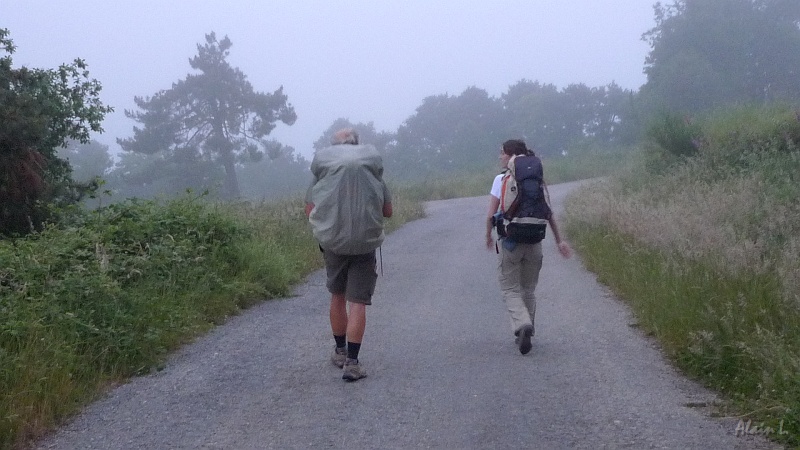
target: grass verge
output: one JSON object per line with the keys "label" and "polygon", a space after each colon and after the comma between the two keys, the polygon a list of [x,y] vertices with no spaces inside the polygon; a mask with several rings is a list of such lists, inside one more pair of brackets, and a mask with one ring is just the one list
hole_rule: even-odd
{"label": "grass verge", "polygon": [[686,373],[723,394],[728,401],[719,412],[758,423],[763,430],[770,426],[774,432],[770,437],[792,445],[800,445],[800,315],[781,300],[780,282],[772,275],[741,273],[735,276],[721,273],[710,265],[654,250],[611,230],[569,223],[566,230],[589,270],[599,274],[599,281],[609,286],[632,307],[642,330],[657,338],[666,354]]}
{"label": "grass verge", "polygon": [[681,369],[724,395],[726,402],[719,412],[758,424],[770,437],[793,446],[800,446],[800,240],[800,185],[797,178],[800,171],[800,121],[794,111],[783,106],[766,107],[743,107],[696,120],[667,121],[655,124],[652,135],[658,137],[646,145],[647,152],[620,175],[580,189],[567,201],[565,230],[591,270],[630,304],[644,330],[654,335]]}

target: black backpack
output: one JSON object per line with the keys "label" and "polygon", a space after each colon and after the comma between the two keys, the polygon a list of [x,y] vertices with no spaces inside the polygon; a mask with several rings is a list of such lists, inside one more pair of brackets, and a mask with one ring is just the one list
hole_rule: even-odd
{"label": "black backpack", "polygon": [[514,156],[509,161],[507,170],[504,175],[502,187],[501,202],[501,215],[494,220],[499,235],[520,243],[537,243],[545,238],[547,222],[551,218],[552,212],[545,195],[545,186],[543,178],[543,167],[540,159],[534,155]]}

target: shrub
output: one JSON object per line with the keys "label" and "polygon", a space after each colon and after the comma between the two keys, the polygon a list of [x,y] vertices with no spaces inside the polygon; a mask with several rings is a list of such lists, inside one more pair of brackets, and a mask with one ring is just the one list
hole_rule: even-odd
{"label": "shrub", "polygon": [[667,154],[678,158],[695,156],[698,153],[700,145],[699,139],[701,132],[700,126],[695,122],[691,118],[672,113],[664,113],[649,125],[646,134],[647,139],[656,144]]}

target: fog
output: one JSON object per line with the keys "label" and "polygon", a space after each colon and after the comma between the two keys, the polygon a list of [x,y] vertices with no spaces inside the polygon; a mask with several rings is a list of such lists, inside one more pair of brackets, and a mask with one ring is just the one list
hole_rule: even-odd
{"label": "fog", "polygon": [[473,85],[497,97],[522,78],[564,87],[574,82],[598,87],[613,82],[627,89],[637,89],[647,81],[642,71],[648,47],[639,37],[654,25],[652,2],[637,0],[583,0],[435,1],[426,0],[380,1],[219,1],[151,0],[116,2],[89,0],[58,2],[51,0],[0,0],[0,28],[8,28],[18,51],[13,55],[14,67],[54,68],[77,57],[86,60],[91,77],[103,83],[102,100],[116,109],[104,121],[105,134],[93,136],[115,153],[120,151],[115,139],[131,136],[135,122],[125,117],[124,109],[134,109],[133,96],[150,96],[184,78],[191,70],[188,61],[209,31],[232,39],[229,62],[243,71],[257,91],[272,92],[282,85],[299,118],[292,127],[280,123],[271,136],[309,158],[313,143],[335,119],[342,117],[354,122],[373,122],[378,130],[395,131],[429,95],[456,94]]}

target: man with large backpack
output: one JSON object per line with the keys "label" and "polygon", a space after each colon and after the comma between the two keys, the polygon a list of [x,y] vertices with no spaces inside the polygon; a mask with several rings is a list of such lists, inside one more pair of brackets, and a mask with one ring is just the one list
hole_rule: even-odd
{"label": "man with large backpack", "polygon": [[[529,353],[532,347],[531,339],[535,332],[534,324],[536,301],[534,293],[542,265],[542,241],[549,225],[561,255],[566,258],[570,257],[571,249],[561,236],[548,202],[541,161],[526,145],[523,140],[509,140],[503,143],[500,154],[500,161],[504,171],[495,178],[491,190],[485,237],[487,248],[494,247],[499,256],[499,282],[505,303],[509,312],[516,343],[522,355]],[[493,227],[498,235],[498,242],[491,237]]]}
{"label": "man with large backpack", "polygon": [[323,253],[327,275],[327,288],[331,294],[330,311],[330,322],[335,342],[335,348],[331,360],[333,364],[343,369],[342,378],[347,381],[355,381],[366,376],[366,372],[360,364],[358,358],[366,323],[366,306],[370,305],[377,279],[376,266],[376,250],[384,239],[384,219],[392,216],[391,196],[383,179],[382,157],[373,145],[359,145],[357,131],[348,128],[336,132],[331,140],[331,146],[317,151],[312,159],[311,170],[314,177],[306,196],[306,211],[313,233]]}

